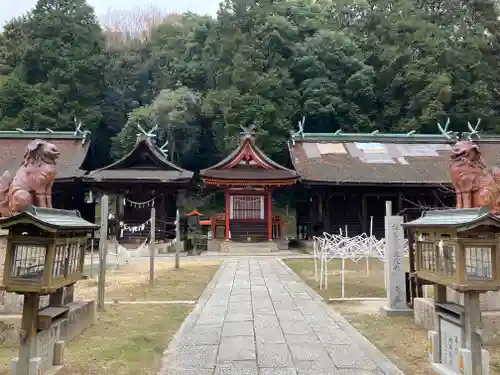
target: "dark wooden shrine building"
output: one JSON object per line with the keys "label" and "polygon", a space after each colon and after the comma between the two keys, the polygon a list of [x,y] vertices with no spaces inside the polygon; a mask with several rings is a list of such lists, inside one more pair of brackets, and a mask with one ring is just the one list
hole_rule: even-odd
{"label": "dark wooden shrine building", "polygon": [[137,240],[146,238],[150,230],[151,207],[156,206],[156,240],[163,240],[169,238],[175,238],[175,221],[177,205],[177,195],[180,190],[187,188],[193,176],[193,172],[187,171],[168,161],[166,154],[157,146],[155,141],[144,135],[140,135],[132,151],[113,163],[100,169],[89,172],[83,179],[89,188],[97,192],[104,192],[114,197],[115,207],[109,210],[114,211],[115,231],[116,237],[120,240]]}
{"label": "dark wooden shrine building", "polygon": [[281,186],[294,185],[298,178],[297,172],[280,165],[269,158],[255,145],[252,133],[247,130],[243,134],[240,145],[227,157],[216,165],[200,171],[200,176],[205,184],[217,187],[225,191],[225,213],[212,219],[213,235],[216,239],[217,226],[224,226],[225,240],[248,241],[256,241],[271,240],[281,238],[282,233],[280,216],[273,216],[272,209],[272,192]]}
{"label": "dark wooden shrine building", "polygon": [[87,132],[78,131],[25,131],[20,129],[12,131],[0,131],[0,174],[8,170],[13,176],[22,163],[27,145],[33,140],[42,139],[54,144],[60,150],[60,155],[56,165],[57,174],[53,189],[53,207],[63,209],[77,209],[87,221],[94,221],[95,207],[93,203],[86,203],[85,194],[86,189],[82,181],[89,164],[88,157],[90,143]]}
{"label": "dark wooden shrine building", "polygon": [[[382,237],[384,232],[385,201],[391,201],[394,213],[399,213],[406,209],[418,209],[446,207],[454,207],[455,199],[450,178],[449,163],[452,145],[456,142],[456,135],[448,138],[443,135],[418,134],[410,133],[406,134],[360,133],[352,134],[337,132],[316,134],[312,133],[294,133],[289,143],[289,150],[292,162],[301,179],[297,187],[297,229],[299,239],[309,239],[324,232],[337,233],[347,227],[348,235],[369,234],[371,226],[375,236]],[[500,160],[500,137],[483,135],[476,142],[479,147],[486,165],[498,165]]]}

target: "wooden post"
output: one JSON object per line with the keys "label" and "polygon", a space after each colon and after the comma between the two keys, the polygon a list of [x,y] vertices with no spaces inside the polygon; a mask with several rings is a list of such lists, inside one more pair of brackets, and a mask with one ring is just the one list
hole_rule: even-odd
{"label": "wooden post", "polygon": [[271,241],[272,241],[273,237],[272,239],[272,192],[270,189],[268,192],[267,203],[268,223],[268,240]]}
{"label": "wooden post", "polygon": [[121,229],[119,224],[121,220],[122,216],[121,209],[121,198],[120,194],[116,194],[115,209],[115,213],[116,213],[115,217],[116,221],[116,229],[115,227],[116,233],[115,232],[117,242],[120,239]]}
{"label": "wooden post", "polygon": [[180,268],[180,250],[181,246],[180,239],[180,213],[178,209],[177,208],[176,215],[176,221],[175,219],[176,226],[176,241],[175,246],[176,244],[175,263],[175,268],[178,269]]}
{"label": "wooden post", "polygon": [[29,363],[31,358],[35,357],[36,351],[36,347],[37,317],[38,308],[39,308],[40,295],[36,293],[26,293],[24,297],[23,309],[21,325],[19,360],[17,366],[16,375],[22,375],[29,374]]}
{"label": "wooden post", "polygon": [[55,292],[50,294],[49,299],[49,306],[59,307],[64,305],[63,296],[64,298],[64,288],[60,288]]}
{"label": "wooden post", "polygon": [[72,284],[64,288],[64,295],[63,304],[65,305],[74,302],[74,285],[76,284]]}
{"label": "wooden post", "polygon": [[227,241],[229,240],[230,226],[230,197],[229,190],[226,190],[225,193],[225,240]]}
{"label": "wooden post", "polygon": [[149,281],[150,287],[154,287],[154,280],[155,246],[155,221],[156,211],[154,205],[151,209],[150,228],[150,272]]}
{"label": "wooden post", "polygon": [[91,248],[90,265],[90,277],[92,280],[93,276],[93,269],[94,261],[93,263],[94,253],[94,232],[92,233],[91,242]]}
{"label": "wooden post", "polygon": [[100,209],[101,220],[99,246],[100,247],[99,256],[100,257],[99,262],[98,294],[98,307],[100,311],[104,311],[105,285],[107,262],[108,243],[107,239],[108,229],[108,214],[109,198],[105,193],[101,198]]}
{"label": "wooden post", "polygon": [[464,314],[465,320],[464,324],[465,342],[465,347],[471,351],[471,362],[472,374],[482,374],[482,346],[481,337],[478,332],[481,328],[481,316],[479,292],[475,291],[464,292]]}
{"label": "wooden post", "polygon": [[[446,287],[447,286],[436,284],[434,286],[433,284],[434,294],[434,303],[437,304],[442,304],[447,302]],[[439,325],[439,319],[437,315],[437,313],[434,320],[435,324],[434,330],[437,332],[440,332]]]}
{"label": "wooden post", "polygon": [[165,195],[167,194],[165,192],[161,194],[160,201],[160,208],[159,217],[162,222],[161,221],[160,225],[162,232],[162,234],[158,240],[166,242],[167,240],[167,223],[169,220],[167,212],[166,199]]}

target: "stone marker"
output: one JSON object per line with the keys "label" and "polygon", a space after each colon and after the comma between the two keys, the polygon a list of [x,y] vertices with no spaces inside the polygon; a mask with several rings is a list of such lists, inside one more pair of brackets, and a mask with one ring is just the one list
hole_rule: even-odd
{"label": "stone marker", "polygon": [[403,221],[403,217],[390,215],[385,218],[385,226],[386,230],[385,239],[386,275],[387,279],[386,285],[387,291],[387,305],[381,308],[381,314],[385,316],[412,315],[412,310],[408,308],[406,301],[405,272],[404,240]]}

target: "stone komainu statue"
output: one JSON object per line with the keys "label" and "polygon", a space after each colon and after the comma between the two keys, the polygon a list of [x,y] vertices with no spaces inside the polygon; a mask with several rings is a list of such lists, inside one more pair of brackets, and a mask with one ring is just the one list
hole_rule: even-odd
{"label": "stone komainu statue", "polygon": [[56,175],[56,161],[60,154],[56,146],[43,140],[37,139],[29,143],[26,149],[23,162],[13,178],[7,170],[0,178],[0,212],[1,216],[10,216],[20,212],[29,205],[52,208],[52,188]]}
{"label": "stone komainu statue", "polygon": [[500,213],[500,169],[495,167],[492,171],[488,170],[482,160],[479,148],[473,141],[467,140],[457,142],[452,149],[451,161],[450,165],[451,173],[451,180],[456,193],[456,208],[471,208],[487,206],[491,208],[494,213]]}

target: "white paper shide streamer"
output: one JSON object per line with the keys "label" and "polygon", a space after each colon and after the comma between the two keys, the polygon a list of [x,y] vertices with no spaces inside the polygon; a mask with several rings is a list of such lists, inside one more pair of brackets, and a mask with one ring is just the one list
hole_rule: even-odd
{"label": "white paper shide streamer", "polygon": [[140,202],[134,201],[127,198],[123,198],[124,206],[128,206],[136,208],[155,207],[155,201],[156,197],[154,198],[152,198],[146,201]]}
{"label": "white paper shide streamer", "polygon": [[125,224],[122,220],[119,224],[121,229],[120,237],[123,237],[124,230],[125,231],[132,233],[134,233],[141,232],[145,230],[146,226],[150,221],[152,219],[148,219],[148,220],[141,224],[137,225],[129,225]]}

